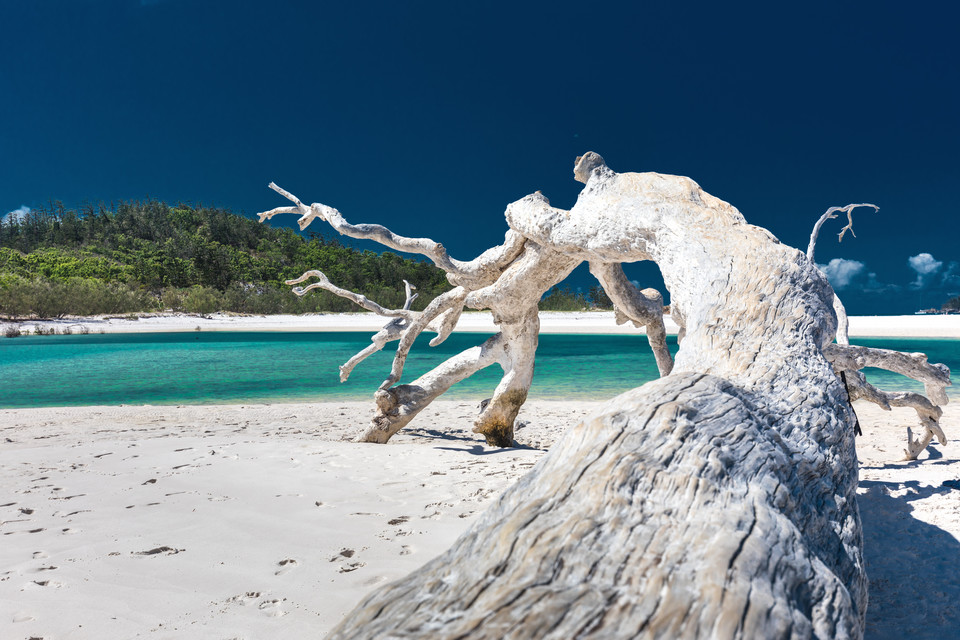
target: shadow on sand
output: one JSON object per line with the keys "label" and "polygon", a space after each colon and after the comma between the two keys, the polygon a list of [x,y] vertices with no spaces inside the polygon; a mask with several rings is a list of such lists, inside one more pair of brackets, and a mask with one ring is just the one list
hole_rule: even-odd
{"label": "shadow on sand", "polygon": [[[901,482],[860,481],[859,505],[863,524],[866,571],[869,579],[869,600],[865,638],[871,640],[918,638],[943,639],[960,637],[960,542],[946,531],[913,517],[911,502],[960,490],[960,486],[953,480],[936,487],[927,486],[915,481]],[[904,495],[891,495],[906,490]]]}

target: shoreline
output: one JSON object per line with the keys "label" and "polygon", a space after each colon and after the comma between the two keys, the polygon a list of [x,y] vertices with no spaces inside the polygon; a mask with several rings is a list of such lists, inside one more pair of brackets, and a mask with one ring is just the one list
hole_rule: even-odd
{"label": "shoreline", "polygon": [[[17,326],[23,334],[157,333],[201,331],[300,332],[377,332],[389,319],[369,313],[339,313],[293,315],[249,316],[218,313],[207,316],[184,314],[155,314],[127,317],[96,316],[0,323],[0,337],[8,327]],[[849,336],[854,337],[871,337],[960,338],[960,315],[850,316]],[[612,311],[585,311],[581,312],[540,312],[540,333],[569,334],[644,334],[644,330],[631,324],[617,325]],[[455,332],[494,333],[498,330],[489,312],[465,312],[456,326]],[[665,321],[668,335],[676,335],[678,327],[668,316]]]}

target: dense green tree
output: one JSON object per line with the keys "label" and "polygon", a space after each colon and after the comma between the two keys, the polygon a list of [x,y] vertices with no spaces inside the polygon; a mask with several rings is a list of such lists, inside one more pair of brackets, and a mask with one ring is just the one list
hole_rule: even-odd
{"label": "dense green tree", "polygon": [[602,287],[598,285],[595,285],[590,288],[588,295],[588,299],[594,307],[608,310],[613,308],[613,304],[609,297]]}
{"label": "dense green tree", "polygon": [[578,311],[586,309],[590,307],[590,303],[582,293],[578,292],[574,292],[568,287],[561,288],[556,284],[539,303],[539,309],[543,311]]}
{"label": "dense green tree", "polygon": [[0,222],[0,316],[7,317],[142,312],[169,309],[200,313],[222,310],[246,313],[291,313],[356,310],[353,304],[326,292],[315,292],[298,299],[282,282],[311,269],[322,269],[335,284],[357,291],[386,306],[402,306],[404,299],[403,279],[415,284],[420,295],[413,307],[422,310],[436,295],[450,288],[443,272],[429,263],[404,258],[389,252],[361,251],[314,234],[309,240],[289,229],[275,229],[226,210],[177,204],[174,208],[155,200],[67,209],[55,202],[18,218]]}

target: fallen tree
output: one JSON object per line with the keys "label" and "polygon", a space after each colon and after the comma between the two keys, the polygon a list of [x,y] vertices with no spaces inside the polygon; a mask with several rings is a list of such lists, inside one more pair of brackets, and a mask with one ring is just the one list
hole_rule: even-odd
{"label": "fallen tree", "polygon": [[[398,319],[380,338],[401,340],[391,375],[377,393],[378,417],[364,439],[384,441],[452,380],[497,361],[506,369],[493,413],[482,413],[476,428],[495,444],[505,444],[524,396],[536,343],[535,300],[559,276],[586,260],[617,307],[619,318],[645,325],[664,377],[620,396],[565,434],[529,474],[508,490],[448,551],[403,579],[373,591],[329,637],[555,638],[624,637],[861,638],[867,598],[856,491],[855,419],[846,388],[834,370],[853,371],[885,354],[833,342],[838,330],[833,291],[811,259],[746,221],[734,207],[708,194],[689,178],[656,174],[617,174],[592,152],[576,161],[575,177],[586,185],[572,210],[555,210],[539,192],[508,205],[506,242],[469,263],[455,262],[433,241],[400,237],[377,225],[348,225],[336,210],[317,204],[307,206],[275,186],[295,204],[261,214],[300,213],[302,227],[318,216],[346,235],[373,238],[397,250],[421,252],[447,271],[456,289],[436,299],[422,314],[363,306]],[[456,356],[419,380],[396,387],[407,351],[418,333],[431,325],[443,340],[463,306],[492,309],[502,332],[484,344]],[[682,330],[675,362],[664,351],[659,293],[637,290],[621,275],[620,262],[655,260],[671,295],[671,314]],[[891,369],[906,368],[933,378],[933,392],[950,382],[945,370],[909,357],[883,359]],[[316,287],[334,286],[315,273]]]}

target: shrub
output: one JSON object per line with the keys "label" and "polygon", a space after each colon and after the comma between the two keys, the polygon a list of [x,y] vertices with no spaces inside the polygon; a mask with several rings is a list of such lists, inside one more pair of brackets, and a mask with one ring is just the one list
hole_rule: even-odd
{"label": "shrub", "polygon": [[12,318],[34,317],[41,318],[59,318],[65,315],[99,315],[148,311],[156,309],[156,300],[147,292],[123,283],[109,283],[93,278],[71,278],[60,280],[28,279],[16,276],[0,278],[0,315]]}
{"label": "shrub", "polygon": [[221,295],[215,288],[196,285],[189,289],[183,299],[182,306],[184,311],[188,313],[203,314],[209,314],[218,311],[221,307]]}
{"label": "shrub", "polygon": [[567,286],[560,290],[559,286],[554,286],[552,290],[539,302],[539,309],[543,311],[579,311],[588,308],[590,305],[585,296],[580,293],[574,293]]}

